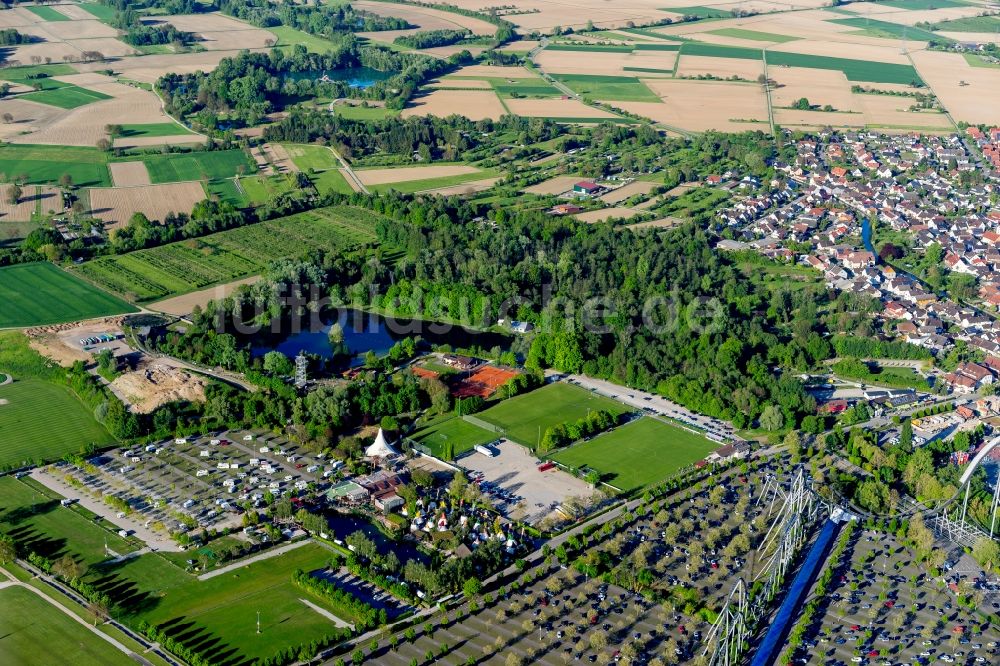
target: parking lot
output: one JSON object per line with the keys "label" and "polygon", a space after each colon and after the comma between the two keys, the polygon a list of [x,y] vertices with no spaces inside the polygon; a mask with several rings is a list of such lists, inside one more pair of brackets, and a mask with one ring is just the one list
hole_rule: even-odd
{"label": "parking lot", "polygon": [[[234,431],[189,438],[179,438],[132,449],[117,449],[94,457],[81,467],[59,462],[52,474],[65,482],[67,473],[86,491],[98,497],[112,495],[128,503],[129,511],[120,506],[114,507],[115,515],[106,517],[122,522],[130,521],[144,530],[163,532],[186,531],[196,527],[217,529],[241,526],[241,503],[249,501],[261,507],[266,493],[277,495],[290,490],[303,490],[311,484],[323,484],[329,466],[322,458],[308,454],[286,439],[259,431]],[[251,541],[265,535],[247,534]]]}
{"label": "parking lot", "polygon": [[589,497],[596,492],[584,481],[554,467],[544,471],[539,471],[540,462],[530,450],[503,438],[499,443],[490,446],[497,453],[493,458],[472,450],[455,463],[468,471],[474,480],[479,480],[480,489],[506,517],[534,524],[539,523],[570,497]]}
{"label": "parking lot", "polygon": [[928,664],[933,663],[1000,664],[1000,630],[984,626],[981,619],[959,603],[955,592],[948,588],[942,577],[933,578],[894,537],[858,529],[858,535],[845,553],[826,598],[820,605],[817,622],[806,632],[804,646],[796,655],[800,663],[835,666],[849,664]]}

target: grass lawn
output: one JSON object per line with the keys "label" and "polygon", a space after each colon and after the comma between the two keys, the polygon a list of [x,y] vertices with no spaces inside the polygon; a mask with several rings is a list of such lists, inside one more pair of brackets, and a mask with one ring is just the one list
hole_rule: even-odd
{"label": "grass lawn", "polygon": [[192,132],[181,125],[174,123],[153,123],[151,124],[128,124],[122,125],[122,132],[120,136],[124,138],[143,137],[152,137],[173,136],[191,134]]}
{"label": "grass lawn", "polygon": [[320,171],[333,168],[339,168],[340,164],[331,150],[324,146],[301,144],[283,144],[293,162],[300,170],[305,171],[311,168]]}
{"label": "grass lawn", "polygon": [[35,65],[4,68],[3,73],[3,80],[24,83],[28,85],[39,82],[44,88],[46,83],[57,84],[50,87],[56,87],[70,85],[57,81],[49,81],[45,78],[28,78],[32,76],[43,74],[49,77],[70,75],[79,73],[68,64],[49,64],[47,65]]}
{"label": "grass lawn", "polygon": [[24,8],[33,13],[47,22],[68,21],[70,18],[50,7],[44,6],[29,6]]}
{"label": "grass lawn", "polygon": [[11,266],[0,269],[0,300],[3,304],[0,314],[0,328],[25,327],[74,321],[135,311],[133,307],[109,294],[99,290],[51,264],[43,262]]}
{"label": "grass lawn", "polygon": [[748,40],[778,43],[784,43],[798,40],[802,38],[785,35],[751,30],[738,28],[723,28],[708,32],[711,34]]}
{"label": "grass lawn", "polygon": [[385,184],[368,186],[368,189],[374,192],[393,190],[406,193],[418,192],[448,187],[472,181],[487,179],[499,175],[499,171],[495,169],[486,169],[477,172],[458,175]]}
{"label": "grass lawn", "polygon": [[134,666],[134,662],[124,653],[102,639],[33,592],[20,587],[10,587],[0,591],[0,634],[3,638],[1,652],[5,663],[21,666],[45,666],[56,663],[78,666]]}
{"label": "grass lawn", "polygon": [[312,176],[312,181],[320,195],[331,191],[343,194],[350,194],[355,191],[350,185],[344,175],[338,169],[331,169]]}
{"label": "grass lawn", "polygon": [[399,111],[373,106],[367,107],[342,104],[333,106],[336,115],[345,118],[355,120],[380,120],[398,115]]}
{"label": "grass lawn", "polygon": [[92,15],[99,20],[106,21],[113,19],[117,13],[115,9],[112,7],[95,3],[87,2],[85,3],[80,3],[80,7]]}
{"label": "grass lawn", "polygon": [[27,482],[8,476],[0,478],[0,496],[4,500],[0,510],[0,530],[11,535],[21,548],[37,552],[43,556],[56,559],[66,554],[91,567],[107,559],[104,548],[106,543],[110,549],[120,554],[136,551],[136,546],[121,537],[112,529],[105,529],[88,517],[92,514],[76,506],[72,508],[62,507],[58,501],[62,498],[54,493],[41,492]]}
{"label": "grass lawn", "polygon": [[295,184],[291,177],[285,174],[268,177],[260,175],[241,178],[239,182],[245,194],[245,197],[251,205],[259,205],[265,203],[278,194],[295,189]]}
{"label": "grass lawn", "polygon": [[[211,663],[240,663],[273,655],[283,646],[305,643],[331,633],[334,627],[330,621],[299,600],[305,599],[321,607],[327,607],[323,601],[294,586],[291,582],[291,573],[298,568],[308,571],[324,568],[331,554],[319,545],[308,544],[278,557],[267,559],[205,581],[200,581],[155,555],[147,554],[102,572],[98,567],[102,587],[120,586],[131,593],[133,616],[161,626],[173,636],[183,635],[185,644],[202,644]],[[256,612],[260,610],[261,634],[256,634]],[[233,654],[244,658],[230,661]]]}
{"label": "grass lawn", "polygon": [[981,55],[970,53],[963,53],[963,55],[968,64],[973,67],[986,68],[1000,68],[1000,63],[991,62],[986,60]]}
{"label": "grass lawn", "polygon": [[56,88],[21,94],[20,98],[64,109],[71,109],[98,101],[112,98],[111,96],[103,93],[73,85],[66,85]]}
{"label": "grass lawn", "polygon": [[557,75],[554,77],[578,94],[599,100],[661,102],[659,98],[636,77],[627,77],[592,75]]}
{"label": "grass lawn", "polygon": [[307,51],[315,53],[323,53],[335,49],[335,45],[331,42],[325,39],[287,26],[282,25],[270,27],[266,29],[277,37],[278,41],[276,46],[283,49],[291,49],[293,46],[301,44],[305,46]]}
{"label": "grass lawn", "polygon": [[113,444],[114,440],[88,409],[65,387],[39,379],[20,379],[16,377],[13,383],[0,387],[0,407],[0,465],[15,467],[38,460],[45,461],[56,460],[67,454],[76,452],[92,443],[100,446]]}
{"label": "grass lawn", "polygon": [[663,205],[656,208],[658,214],[687,218],[709,211],[713,211],[729,199],[729,193],[725,190],[709,187],[697,187],[688,190],[679,196],[668,201]]}
{"label": "grass lawn", "polygon": [[221,200],[240,208],[246,207],[250,205],[248,197],[237,188],[234,179],[219,179],[208,182],[207,186],[207,193],[211,195],[216,195]]}
{"label": "grass lawn", "polygon": [[457,416],[452,416],[440,420],[420,429],[413,435],[413,439],[419,443],[430,448],[435,457],[443,458],[445,443],[451,443],[453,456],[457,456],[466,451],[470,450],[475,446],[497,440],[498,434],[483,429]]}
{"label": "grass lawn", "polygon": [[206,176],[209,180],[230,178],[236,176],[240,166],[244,167],[244,173],[249,174],[256,172],[256,165],[244,151],[239,149],[214,151],[198,151],[144,156],[143,161],[147,166],[152,184],[199,180]]}
{"label": "grass lawn", "polygon": [[604,481],[623,490],[630,490],[663,480],[676,470],[702,459],[720,445],[699,435],[652,418],[645,417],[598,436],[589,441],[581,442],[555,454],[552,459],[571,468],[590,467],[601,473]]}
{"label": "grass lawn", "polygon": [[586,416],[591,410],[606,410],[616,416],[633,410],[625,405],[566,382],[557,382],[528,393],[506,400],[476,415],[480,419],[503,428],[507,437],[533,449],[536,445],[541,434],[549,427],[567,421],[575,421]]}
{"label": "grass lawn", "polygon": [[513,94],[517,94],[523,96],[538,96],[555,97],[563,95],[560,91],[543,80],[537,79],[529,79],[509,80],[501,78],[490,78],[488,80],[495,91],[500,95],[504,97],[509,97]]}
{"label": "grass lawn", "polygon": [[8,177],[24,174],[29,184],[41,184],[56,183],[63,174],[69,174],[77,186],[90,187],[111,187],[110,176],[106,166],[108,154],[95,148],[81,147],[36,145],[25,144],[0,144],[0,173],[8,174]]}
{"label": "grass lawn", "polygon": [[1000,17],[994,16],[973,16],[940,22],[934,25],[937,30],[948,32],[981,32],[985,33],[994,32],[1000,27]]}

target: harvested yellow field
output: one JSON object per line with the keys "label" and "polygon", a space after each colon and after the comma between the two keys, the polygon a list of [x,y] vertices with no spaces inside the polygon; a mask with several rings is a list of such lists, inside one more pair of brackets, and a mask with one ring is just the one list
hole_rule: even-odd
{"label": "harvested yellow field", "polygon": [[[915,25],[919,23],[936,23],[961,18],[978,16],[983,13],[985,7],[970,5],[924,10],[897,10],[889,12],[879,12],[879,19],[907,25]],[[871,3],[872,6],[877,6],[877,3]],[[868,4],[864,8],[868,10]]]}
{"label": "harvested yellow field", "polygon": [[[841,58],[848,57],[852,59],[859,60],[900,64],[909,64],[907,56],[900,53],[899,43],[889,40],[879,40],[879,45],[854,43],[849,48],[849,55],[845,50],[845,45],[839,42],[828,40],[823,41],[802,40],[769,47],[768,51],[782,51],[805,54]],[[923,46],[913,41],[915,47]]]}
{"label": "harvested yellow field", "polygon": [[540,78],[538,74],[520,66],[502,66],[480,65],[472,65],[461,68],[445,78],[463,77],[490,78],[531,79]]}
{"label": "harvested yellow field", "polygon": [[527,52],[537,47],[540,43],[535,40],[521,40],[513,42],[504,45],[498,50],[510,52]]}
{"label": "harvested yellow field", "polygon": [[609,112],[589,106],[576,99],[509,99],[504,102],[512,114],[527,117],[568,118],[612,118],[617,116]]}
{"label": "harvested yellow field", "polygon": [[466,165],[430,165],[410,167],[364,169],[354,171],[364,185],[370,186],[429,179],[477,173],[479,169]]}
{"label": "harvested yellow field", "polygon": [[771,67],[768,72],[769,76],[777,85],[772,87],[771,98],[773,107],[790,107],[798,100],[805,97],[814,105],[824,106],[828,104],[839,111],[849,111],[860,110],[851,90],[852,85],[841,71],[793,67]]}
{"label": "harvested yellow field", "polygon": [[117,148],[146,147],[150,146],[179,145],[201,143],[205,141],[205,136],[194,134],[188,134],[168,135],[156,137],[121,137],[114,139],[113,145]]}
{"label": "harvested yellow field", "polygon": [[449,45],[447,46],[433,47],[420,50],[421,53],[442,59],[445,59],[453,55],[467,50],[473,57],[479,56],[487,49],[483,46],[467,45]]}
{"label": "harvested yellow field", "polygon": [[252,276],[242,279],[167,299],[145,306],[149,309],[178,316],[188,316],[196,305],[203,308],[212,300],[221,300],[231,295],[240,286],[256,283],[262,276]]}
{"label": "harvested yellow field", "polygon": [[956,122],[963,121],[973,124],[995,124],[997,120],[996,105],[990,101],[1000,99],[1000,68],[971,67],[961,54],[932,51],[921,51],[912,54],[914,64],[923,80],[930,86],[946,109],[950,112]]}
{"label": "harvested yellow field", "polygon": [[566,176],[558,176],[528,187],[523,190],[523,192],[541,195],[557,195],[572,189],[574,184],[584,179],[577,175],[568,175]]}
{"label": "harvested yellow field", "polygon": [[663,70],[668,73],[674,69],[677,53],[672,51],[644,51],[632,53],[564,51],[555,51],[545,49],[535,56],[534,61],[539,68],[550,74],[580,74],[614,76],[636,76],[634,72],[627,71],[625,67],[634,67]]}
{"label": "harvested yellow field", "polygon": [[60,108],[15,98],[0,99],[0,116],[9,112],[13,118],[12,123],[0,123],[0,136],[6,140],[11,140],[20,135],[30,135],[41,130],[53,122],[65,116],[67,112]]}
{"label": "harvested yellow field", "polygon": [[[597,27],[624,27],[630,21],[637,25],[643,25],[676,15],[660,8],[666,4],[659,0],[623,0],[612,2],[605,0],[576,0],[572,3],[556,2],[549,0],[514,0],[504,4],[526,13],[507,14],[501,17],[516,25],[521,33],[526,33],[535,30],[548,33],[556,26],[579,28],[585,27],[590,20]],[[450,0],[450,3],[467,10],[482,11],[484,4],[479,0]]]}
{"label": "harvested yellow field", "polygon": [[[124,77],[147,83],[153,83],[166,72],[185,74],[214,69],[223,58],[232,56],[233,54],[220,51],[203,51],[191,53],[152,55],[120,59],[114,63],[114,69]],[[107,63],[96,62],[92,63],[80,63],[73,65],[77,70],[83,72],[98,72],[109,68]]]}
{"label": "harvested yellow field", "polygon": [[427,193],[431,193],[442,196],[459,196],[471,194],[486,190],[493,186],[501,178],[497,177],[480,180],[472,181],[448,187],[430,190],[426,190]]}
{"label": "harvested yellow field", "polygon": [[[31,132],[11,138],[11,142],[56,145],[92,146],[100,139],[108,137],[103,128],[108,124],[147,124],[172,122],[163,112],[158,98],[152,92],[115,82],[111,77],[93,73],[56,77],[60,81],[85,86],[90,89],[112,95],[112,99],[102,100],[71,109],[59,109]],[[159,137],[153,145],[164,144],[163,137]]]}
{"label": "harvested yellow field", "polygon": [[71,47],[78,50],[81,54],[86,51],[90,51],[100,53],[106,57],[112,57],[129,56],[139,54],[138,50],[117,39],[105,37],[103,38],[74,39],[66,40],[66,44]]}
{"label": "harvested yellow field", "polygon": [[216,13],[184,15],[175,15],[163,18],[151,17],[143,19],[143,23],[153,25],[168,23],[173,25],[179,30],[194,33],[200,37],[199,46],[211,51],[263,48],[276,41],[274,34],[233,18]]}
{"label": "harvested yellow field", "polygon": [[56,212],[63,209],[60,193],[57,189],[45,187],[28,186],[22,187],[22,196],[16,204],[11,204],[9,200],[9,193],[12,185],[0,184],[0,223],[8,221],[26,221],[31,220],[34,213],[39,210],[44,214],[51,211]]}
{"label": "harvested yellow field", "polygon": [[859,113],[839,112],[805,111],[790,109],[774,109],[774,119],[776,124],[783,126],[793,127],[797,129],[808,128],[819,128],[827,126],[836,127],[864,127],[867,123],[864,114]]}
{"label": "harvested yellow field", "polygon": [[702,131],[711,129],[732,131],[769,130],[766,97],[760,85],[745,83],[687,80],[648,79],[643,82],[661,98],[662,103],[640,102],[615,102],[618,107],[668,125],[695,131]]}
{"label": "harvested yellow field", "polygon": [[107,228],[113,228],[126,224],[134,213],[143,213],[149,220],[163,220],[168,213],[190,213],[195,204],[207,198],[200,182],[187,182],[129,187],[95,188],[89,190],[91,206],[91,214],[104,222]]}
{"label": "harvested yellow field", "polygon": [[626,229],[635,230],[654,228],[668,228],[679,225],[684,223],[685,221],[679,218],[673,217],[665,217],[654,220],[626,225]]}
{"label": "harvested yellow field", "polygon": [[0,12],[0,28],[17,27],[21,27],[43,22],[41,18],[35,14],[21,7],[14,7],[14,8]]}
{"label": "harvested yellow field", "polygon": [[92,18],[88,20],[52,22],[43,23],[44,30],[58,40],[79,40],[95,38],[113,38],[118,36],[118,30]]}
{"label": "harvested yellow field", "polygon": [[637,211],[629,208],[621,207],[611,207],[606,209],[588,211],[572,216],[579,221],[589,223],[596,223],[614,219],[612,220],[622,219],[626,220],[639,215],[641,211]]}
{"label": "harvested yellow field", "polygon": [[677,77],[693,77],[709,74],[721,78],[729,78],[735,76],[750,81],[755,81],[759,75],[764,74],[763,61],[744,59],[682,55],[677,70]]}
{"label": "harvested yellow field", "polygon": [[477,89],[492,90],[492,86],[489,81],[469,79],[470,80],[445,78],[429,83],[427,87],[435,89]]}
{"label": "harvested yellow field", "polygon": [[402,117],[435,115],[441,118],[456,114],[463,115],[471,120],[498,119],[507,112],[496,93],[489,91],[461,90],[434,90],[427,94],[413,99],[408,107],[402,111]]}
{"label": "harvested yellow field", "polygon": [[[493,35],[496,31],[496,26],[483,20],[451,12],[420,6],[392,4],[363,0],[351,3],[356,9],[383,16],[399,17],[416,26],[422,31],[444,29],[467,29],[477,35]],[[362,35],[373,35],[377,37],[379,33],[358,33]],[[385,37],[390,41],[394,38]],[[417,30],[406,31],[411,33]]]}
{"label": "harvested yellow field", "polygon": [[113,162],[108,164],[109,169],[113,182],[116,187],[126,187],[150,184],[150,179],[148,171],[144,162],[140,161],[133,161],[129,162]]}
{"label": "harvested yellow field", "polygon": [[656,187],[656,183],[645,181],[634,181],[631,183],[627,184],[599,197],[604,202],[610,204],[616,204],[638,194],[647,194]]}

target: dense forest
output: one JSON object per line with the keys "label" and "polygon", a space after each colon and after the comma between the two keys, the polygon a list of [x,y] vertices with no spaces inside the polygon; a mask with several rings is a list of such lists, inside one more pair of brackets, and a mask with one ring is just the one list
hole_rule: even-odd
{"label": "dense forest", "polygon": [[0,46],[7,46],[29,43],[33,40],[30,36],[22,34],[13,28],[8,28],[0,30]]}
{"label": "dense forest", "polygon": [[195,41],[195,34],[179,30],[170,23],[151,25],[141,23],[128,28],[123,40],[130,45],[137,46],[166,45],[170,44],[187,45]]}
{"label": "dense forest", "polygon": [[471,34],[468,30],[453,30],[444,29],[440,30],[423,31],[407,35],[398,36],[393,43],[415,49],[423,49],[451,45],[462,41]]}
{"label": "dense forest", "polygon": [[276,4],[266,0],[220,0],[218,6],[222,12],[264,28],[283,25],[316,35],[330,37],[343,32],[367,32],[408,29],[414,27],[405,20],[397,17],[385,17],[355,9],[351,4],[315,5]]}
{"label": "dense forest", "polygon": [[[416,54],[400,53],[365,45],[350,34],[331,42],[331,49],[323,54],[310,53],[300,44],[287,53],[276,49],[267,53],[245,53],[223,59],[211,73],[168,74],[158,79],[157,86],[166,101],[167,111],[176,117],[189,117],[203,128],[252,126],[261,122],[267,114],[299,99],[321,96],[330,98],[353,97],[388,100],[388,105],[399,109],[425,79],[442,74],[471,57],[467,52],[442,60]],[[353,67],[366,67],[395,75],[366,88],[352,88],[347,82],[322,78],[326,74]]]}

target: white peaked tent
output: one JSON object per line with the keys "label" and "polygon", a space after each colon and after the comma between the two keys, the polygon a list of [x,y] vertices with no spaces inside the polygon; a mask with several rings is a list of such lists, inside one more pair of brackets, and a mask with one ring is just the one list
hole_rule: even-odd
{"label": "white peaked tent", "polygon": [[371,458],[379,457],[383,458],[399,454],[387,441],[381,428],[380,428],[373,444],[368,447],[365,452],[365,456]]}

